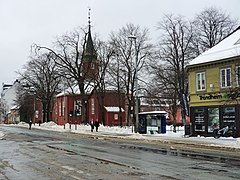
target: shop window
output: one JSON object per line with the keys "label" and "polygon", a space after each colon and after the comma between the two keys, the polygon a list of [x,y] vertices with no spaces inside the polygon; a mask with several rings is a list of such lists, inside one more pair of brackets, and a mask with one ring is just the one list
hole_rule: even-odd
{"label": "shop window", "polygon": [[221,88],[231,87],[231,68],[223,68],[225,69],[221,69],[220,72],[221,86]]}
{"label": "shop window", "polygon": [[198,72],[200,73],[196,73],[196,85],[197,91],[207,90],[206,89],[206,81],[205,72]]}
{"label": "shop window", "polygon": [[224,127],[228,126],[230,130],[231,129],[233,130],[235,127],[235,107],[225,107],[227,108],[223,108],[223,127]]}
{"label": "shop window", "polygon": [[196,108],[194,111],[195,127],[195,131],[205,131],[204,116],[204,108]]}
{"label": "shop window", "polygon": [[219,108],[208,108],[208,132],[214,132],[212,131],[216,128],[219,128]]}

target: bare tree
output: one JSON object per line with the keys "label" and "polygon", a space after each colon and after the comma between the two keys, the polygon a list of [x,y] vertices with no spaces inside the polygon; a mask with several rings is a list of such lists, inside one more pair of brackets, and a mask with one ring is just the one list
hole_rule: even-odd
{"label": "bare tree", "polygon": [[97,99],[98,97],[99,110],[102,122],[105,126],[104,102],[106,89],[106,74],[109,62],[114,52],[113,51],[111,47],[107,43],[100,40],[97,40],[96,47],[99,59],[99,69],[98,73],[99,79],[97,79],[98,83],[98,88],[96,89]]}
{"label": "bare tree", "polygon": [[33,106],[34,99],[34,95],[31,93],[29,91],[30,86],[27,84],[19,86],[18,86],[16,90],[17,94],[16,104],[19,106],[19,110],[20,120],[21,121],[28,123],[34,115],[34,104]]}
{"label": "bare tree", "polygon": [[113,57],[112,55],[112,60],[109,64],[109,66],[107,70],[108,76],[107,86],[108,85],[114,87],[117,93],[118,97],[118,102],[119,112],[120,124],[121,128],[123,124],[122,109],[122,104],[125,104],[125,90],[126,76],[126,72],[123,64],[121,64],[119,58],[119,54],[118,54],[114,52]]}
{"label": "bare tree", "polygon": [[194,20],[194,26],[196,35],[195,38],[196,52],[199,54],[216,45],[217,44],[236,28],[237,24],[237,20],[232,18],[229,14],[224,13],[221,9],[214,8],[214,7],[204,9],[201,13],[197,14]]}
{"label": "bare tree", "polygon": [[[141,29],[140,26],[136,26],[132,24],[127,24],[126,26],[121,28],[117,33],[111,33],[110,38],[110,43],[112,46],[116,55],[117,55],[117,59],[115,59],[115,65],[119,66],[118,72],[111,76],[119,76],[115,78],[111,78],[115,80],[115,85],[119,86],[121,83],[121,86],[124,85],[124,90],[126,94],[128,106],[127,117],[127,123],[129,126],[132,114],[135,118],[135,114],[132,113],[135,105],[134,100],[134,93],[136,90],[136,86],[135,82],[136,76],[136,72],[140,73],[144,66],[151,56],[151,50],[152,46],[149,41],[148,28]],[[135,41],[128,39],[132,34],[136,37]],[[111,66],[114,67],[114,65]]]}
{"label": "bare tree", "polygon": [[[186,115],[188,114],[188,110],[186,101],[187,93],[187,76],[186,72],[185,67],[189,61],[194,55],[191,50],[192,46],[193,34],[192,27],[191,23],[185,21],[183,17],[181,16],[165,15],[162,21],[158,23],[158,27],[162,32],[163,34],[160,40],[159,53],[159,57],[158,57],[160,61],[155,63],[152,67],[158,65],[161,69],[161,73],[156,74],[157,79],[156,80],[160,81],[159,83],[167,87],[164,88],[168,92],[174,93],[175,94],[170,96],[170,99],[175,99],[176,96],[179,101],[181,106],[183,123],[186,124]],[[162,92],[165,93],[165,91]]]}
{"label": "bare tree", "polygon": [[[51,117],[50,116],[50,112],[52,111],[53,105],[53,98],[57,91],[59,91],[59,87],[60,79],[58,75],[58,70],[59,70],[54,62],[48,54],[40,54],[42,55],[32,56],[30,61],[24,66],[24,73],[18,72],[21,77],[21,83],[24,84],[25,88],[22,88],[23,92],[33,93],[32,97],[39,99],[42,103],[43,111],[43,121],[49,121]],[[19,91],[19,95],[22,94]]]}
{"label": "bare tree", "polygon": [[179,93],[178,79],[172,66],[164,64],[165,65],[160,65],[158,66],[152,65],[152,72],[155,76],[152,80],[151,84],[148,89],[150,90],[148,92],[150,96],[154,97],[160,101],[161,101],[165,100],[166,102],[169,106],[163,107],[165,111],[172,115],[174,122],[173,120],[173,124],[174,128],[173,131],[176,132],[177,112],[179,105],[179,101],[178,97]]}
{"label": "bare tree", "polygon": [[[99,75],[99,62],[97,58],[97,54],[94,45],[91,34],[91,27],[89,23],[88,32],[86,32],[83,28],[67,33],[61,37],[56,40],[55,44],[55,48],[51,48],[43,46],[36,45],[35,49],[39,51],[47,51],[50,56],[54,59],[56,64],[58,65],[59,69],[61,69],[63,78],[68,82],[70,88],[72,88],[72,92],[74,95],[76,91],[75,91],[73,87],[78,87],[81,95],[82,109],[83,112],[82,117],[82,123],[88,123],[87,114],[87,103],[92,94],[93,94],[99,85],[101,77]],[[101,73],[105,73],[102,70]]]}

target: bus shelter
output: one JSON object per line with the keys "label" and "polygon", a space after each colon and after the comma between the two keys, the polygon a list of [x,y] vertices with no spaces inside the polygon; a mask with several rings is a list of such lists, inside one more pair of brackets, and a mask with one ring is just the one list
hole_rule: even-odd
{"label": "bus shelter", "polygon": [[152,111],[148,112],[143,112],[139,113],[139,119],[138,132],[141,134],[149,134],[162,133],[166,133],[166,122],[167,112],[165,111]]}

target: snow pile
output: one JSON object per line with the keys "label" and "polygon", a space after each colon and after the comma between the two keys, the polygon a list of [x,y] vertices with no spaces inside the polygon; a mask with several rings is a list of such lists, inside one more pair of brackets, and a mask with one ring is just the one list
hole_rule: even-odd
{"label": "snow pile", "polygon": [[236,141],[236,146],[240,147],[240,138],[237,138]]}
{"label": "snow pile", "polygon": [[[44,123],[39,126],[33,126],[33,128],[41,128],[54,130],[61,131],[69,131],[77,133],[89,133],[91,129],[91,126],[88,124],[84,125],[82,124],[78,125],[66,123],[65,126],[65,130],[63,124],[62,126],[58,125],[57,124],[53,122],[48,122],[50,123]],[[121,134],[132,134],[132,128],[130,127],[123,127],[121,128],[116,126],[112,127],[108,126],[104,126],[100,124],[99,129],[100,133],[101,132],[112,134],[114,133]],[[95,128],[94,131],[95,133]]]}
{"label": "snow pile", "polygon": [[0,140],[4,135],[4,133],[0,131]]}
{"label": "snow pile", "polygon": [[126,134],[130,134],[134,133],[132,131],[132,127],[124,126],[122,128],[119,126],[106,126],[100,125],[99,130],[100,131],[102,131],[110,133]]}
{"label": "snow pile", "polygon": [[52,127],[56,126],[57,127],[58,126],[55,122],[51,121],[47,123],[46,122],[41,125],[44,127]]}
{"label": "snow pile", "polygon": [[19,122],[18,125],[23,126],[29,125],[25,122]]}

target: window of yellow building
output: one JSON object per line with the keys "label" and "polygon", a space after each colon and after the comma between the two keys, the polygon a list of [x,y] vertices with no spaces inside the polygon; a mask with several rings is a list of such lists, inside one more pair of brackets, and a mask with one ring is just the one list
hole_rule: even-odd
{"label": "window of yellow building", "polygon": [[221,69],[220,72],[221,86],[221,88],[224,88],[231,87],[231,68],[223,68],[225,69]]}
{"label": "window of yellow building", "polygon": [[200,72],[196,73],[196,85],[197,91],[201,91],[206,90],[206,81],[205,72]]}

